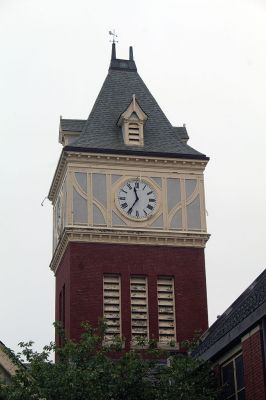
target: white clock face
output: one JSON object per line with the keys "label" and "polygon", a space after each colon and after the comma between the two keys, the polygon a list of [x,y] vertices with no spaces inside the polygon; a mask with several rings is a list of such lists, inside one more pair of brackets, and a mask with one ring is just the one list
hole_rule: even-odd
{"label": "white clock face", "polygon": [[157,200],[155,191],[151,188],[147,182],[141,180],[133,179],[126,182],[123,187],[118,190],[118,203],[120,208],[124,214],[131,218],[144,219],[148,217],[154,212],[156,205],[156,200]]}

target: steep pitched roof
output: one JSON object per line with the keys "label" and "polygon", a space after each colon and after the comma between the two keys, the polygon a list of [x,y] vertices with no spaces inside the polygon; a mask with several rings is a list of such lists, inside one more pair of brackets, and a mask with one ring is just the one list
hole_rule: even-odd
{"label": "steep pitched roof", "polygon": [[[88,151],[146,155],[204,159],[208,159],[205,155],[197,151],[183,142],[179,131],[172,126],[141,78],[138,74],[131,49],[131,56],[129,60],[121,60],[116,58],[114,50],[108,74],[105,80],[91,112],[86,122],[78,139],[73,142],[70,146],[66,146],[64,150],[81,151]],[[144,130],[144,147],[128,146],[124,143],[121,129],[117,124],[119,117],[126,109],[132,100],[133,93],[138,103],[148,117]],[[83,124],[80,120],[79,128]]]}
{"label": "steep pitched roof", "polygon": [[213,357],[229,345],[253,325],[266,316],[266,268],[258,277],[235,301],[216,321],[204,334],[201,342],[194,352],[194,356],[203,358],[207,360]]}

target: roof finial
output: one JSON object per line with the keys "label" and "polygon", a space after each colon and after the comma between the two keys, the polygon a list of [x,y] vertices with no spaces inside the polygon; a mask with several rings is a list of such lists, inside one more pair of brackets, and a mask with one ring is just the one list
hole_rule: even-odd
{"label": "roof finial", "polygon": [[114,28],[113,31],[109,31],[109,35],[113,36],[112,37],[112,40],[109,41],[112,42],[112,52],[111,59],[114,60],[116,59],[116,43],[118,43],[118,40],[114,39],[118,37],[118,35],[116,35]]}

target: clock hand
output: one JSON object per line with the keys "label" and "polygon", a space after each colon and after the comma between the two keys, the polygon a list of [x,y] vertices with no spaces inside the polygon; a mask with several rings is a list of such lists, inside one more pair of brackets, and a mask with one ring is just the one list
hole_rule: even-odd
{"label": "clock hand", "polygon": [[134,190],[136,197],[136,198],[130,209],[128,211],[129,215],[130,214],[134,206],[139,199],[138,195],[137,194],[136,189],[134,186]]}
{"label": "clock hand", "polygon": [[136,195],[136,201],[140,199],[139,198],[137,194],[136,188],[134,186],[135,197]]}
{"label": "clock hand", "polygon": [[131,212],[134,206],[138,200],[139,199],[136,199],[131,207],[128,211],[128,213],[132,213]]}

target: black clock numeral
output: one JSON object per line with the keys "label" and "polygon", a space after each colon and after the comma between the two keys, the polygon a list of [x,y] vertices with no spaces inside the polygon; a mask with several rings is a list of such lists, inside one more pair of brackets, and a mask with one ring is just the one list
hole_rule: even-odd
{"label": "black clock numeral", "polygon": [[127,211],[128,215],[131,215],[132,211],[132,208],[131,208]]}
{"label": "black clock numeral", "polygon": [[125,202],[126,203],[121,204],[121,207],[124,209],[129,205]]}
{"label": "black clock numeral", "polygon": [[147,206],[148,209],[153,210],[153,205],[152,207],[149,203]]}
{"label": "black clock numeral", "polygon": [[135,182],[135,188],[138,189],[139,189],[139,182]]}
{"label": "black clock numeral", "polygon": [[125,197],[119,197],[119,200],[125,200],[127,198]]}
{"label": "black clock numeral", "polygon": [[146,183],[142,189],[143,191],[146,187]]}
{"label": "black clock numeral", "polygon": [[155,202],[155,199],[150,198],[149,201],[150,202]]}
{"label": "black clock numeral", "polygon": [[120,190],[126,194],[129,193],[127,192],[126,191],[122,189]]}
{"label": "black clock numeral", "polygon": [[146,217],[148,215],[146,211],[144,210],[143,210]]}
{"label": "black clock numeral", "polygon": [[152,191],[151,191],[146,194],[149,195],[153,193]]}
{"label": "black clock numeral", "polygon": [[131,191],[132,187],[128,182],[127,184],[128,187]]}
{"label": "black clock numeral", "polygon": [[139,217],[139,213],[136,209],[136,217],[138,218]]}

